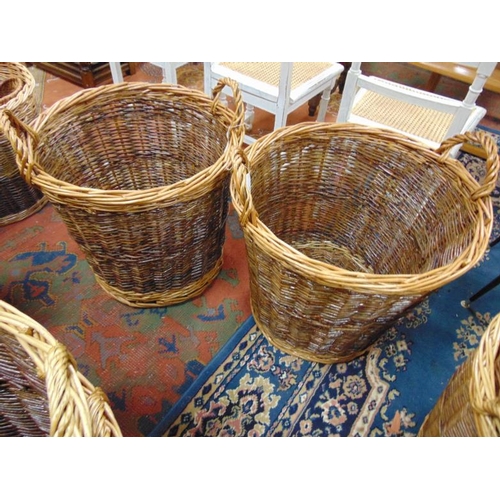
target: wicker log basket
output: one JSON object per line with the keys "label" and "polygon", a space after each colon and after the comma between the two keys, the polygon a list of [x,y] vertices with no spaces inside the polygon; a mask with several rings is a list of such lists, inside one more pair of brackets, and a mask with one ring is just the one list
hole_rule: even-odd
{"label": "wicker log basket", "polygon": [[[251,303],[255,321],[270,342],[283,351],[309,360],[326,363],[344,362],[361,355],[389,325],[433,291],[457,278],[475,265],[483,255],[487,247],[493,221],[490,193],[494,189],[499,167],[496,142],[482,132],[470,133],[448,139],[436,153],[398,133],[349,124],[306,123],[280,129],[258,140],[235,158],[235,170],[231,185],[232,201],[239,215],[246,241],[250,273]],[[459,161],[448,156],[453,146],[468,141],[479,142],[487,153],[486,173],[482,183],[476,182]]]}
{"label": "wicker log basket", "polygon": [[[38,189],[28,185],[20,175],[16,163],[16,155],[7,138],[0,134],[0,226],[7,225],[24,219],[42,208],[47,200]],[[0,110],[8,109],[21,119],[28,123],[35,119],[39,112],[34,91],[35,87],[35,80],[31,73],[23,64],[14,62],[0,62]]]}
{"label": "wicker log basket", "polygon": [[427,416],[418,433],[418,437],[500,437],[500,314],[494,317],[484,332],[478,347],[467,360],[458,367],[432,410]]}
{"label": "wicker log basket", "polygon": [[0,437],[41,436],[64,437],[118,437],[122,435],[106,396],[102,390],[93,386],[79,371],[75,361],[64,345],[56,341],[52,335],[38,323],[11,305],[0,300]]}
{"label": "wicker log basket", "polygon": [[[228,208],[232,150],[241,146],[244,135],[244,108],[238,88],[233,80],[223,79],[215,89],[213,99],[197,90],[167,84],[127,83],[107,85],[81,91],[56,103],[29,127],[8,111],[0,117],[0,125],[16,150],[19,169],[28,182],[42,191],[58,211],[72,236],[83,250],[99,284],[117,300],[135,307],[155,307],[183,302],[199,295],[213,282],[222,265],[222,252]],[[234,111],[218,101],[225,84],[233,89]]]}

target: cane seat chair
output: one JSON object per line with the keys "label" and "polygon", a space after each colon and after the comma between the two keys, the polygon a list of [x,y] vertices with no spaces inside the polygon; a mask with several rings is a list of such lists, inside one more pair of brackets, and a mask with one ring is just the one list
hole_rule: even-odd
{"label": "cane seat chair", "polygon": [[[433,149],[438,148],[445,139],[474,129],[486,113],[486,109],[476,104],[477,99],[481,93],[486,81],[495,69],[496,62],[483,62],[477,64],[474,78],[466,94],[462,100],[415,88],[382,78],[362,74],[361,62],[353,62],[347,76],[337,119],[339,123],[347,122],[388,129],[402,133],[423,143]],[[451,154],[456,155],[459,149],[457,146]]]}
{"label": "cane seat chair", "polygon": [[204,83],[205,93],[210,95],[217,82],[223,77],[231,78],[237,82],[244,102],[247,106],[245,143],[252,143],[256,140],[249,133],[252,129],[254,107],[265,110],[275,116],[273,131],[286,125],[288,115],[318,94],[322,95],[317,117],[317,121],[324,121],[331,92],[344,68],[341,64],[334,62],[207,62],[204,65]]}

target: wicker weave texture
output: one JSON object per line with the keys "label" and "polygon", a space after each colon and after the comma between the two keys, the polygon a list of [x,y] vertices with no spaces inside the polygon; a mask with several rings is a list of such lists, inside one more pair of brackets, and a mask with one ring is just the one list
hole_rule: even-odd
{"label": "wicker weave texture", "polygon": [[478,347],[469,358],[462,363],[453,375],[433,408],[424,421],[419,431],[418,437],[500,437],[500,315],[496,315],[492,320],[484,332]]}
{"label": "wicker weave texture", "polygon": [[23,79],[15,77],[9,78],[7,77],[6,79],[0,82],[0,106],[7,104],[10,100],[14,99],[23,87]]}
{"label": "wicker weave texture", "polygon": [[[301,124],[274,132],[259,140],[235,159],[235,172],[231,186],[233,203],[240,216],[248,251],[252,308],[256,322],[272,343],[284,351],[310,360],[331,363],[349,360],[362,354],[390,324],[436,289],[457,278],[477,263],[486,249],[492,226],[492,207],[489,194],[494,187],[499,168],[496,143],[483,133],[452,138],[438,154],[397,133],[355,125]],[[451,146],[468,140],[481,142],[488,152],[487,171],[483,184],[478,184],[466,171],[461,163],[448,157]],[[251,187],[247,186],[247,172],[251,179]]]}
{"label": "wicker weave texture", "polygon": [[[103,86],[82,91],[57,103],[40,117],[31,128],[22,127],[12,115],[4,116],[3,123],[16,149],[21,170],[29,182],[41,189],[59,212],[70,233],[82,249],[100,285],[118,300],[135,307],[154,307],[183,302],[200,294],[216,277],[221,267],[228,205],[232,149],[240,147],[243,136],[243,106],[236,83],[224,80],[215,90],[214,100],[196,90],[163,84],[128,83]],[[235,112],[219,103],[218,96],[226,83],[234,88]]]}
{"label": "wicker weave texture", "polygon": [[0,300],[0,437],[39,436],[70,437],[117,437],[122,435],[106,396],[102,390],[93,386],[79,371],[75,361],[64,345],[56,341],[50,333],[38,323],[11,305]]}
{"label": "wicker weave texture", "polygon": [[[24,219],[41,208],[47,201],[39,190],[27,184],[20,175],[16,163],[16,157],[15,152],[6,137],[0,134],[0,226],[6,225]],[[34,92],[35,86],[35,80],[29,71],[23,64],[1,62],[0,67],[0,111],[4,109],[10,110],[20,118],[28,123],[35,119],[39,112]]]}

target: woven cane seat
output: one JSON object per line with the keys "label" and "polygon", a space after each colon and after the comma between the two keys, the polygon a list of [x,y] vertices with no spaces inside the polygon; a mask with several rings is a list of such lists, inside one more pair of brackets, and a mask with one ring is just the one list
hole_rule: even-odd
{"label": "woven cane seat", "polygon": [[380,126],[384,126],[411,135],[419,137],[424,137],[433,142],[439,143],[443,142],[454,118],[454,114],[431,109],[421,106],[389,97],[370,91],[366,91],[360,101],[354,105],[352,112],[357,117],[368,120],[372,123],[376,123]]}
{"label": "woven cane seat", "polygon": [[[220,64],[234,71],[274,87],[278,88],[280,78],[281,62],[222,62]],[[329,62],[319,62],[315,63],[303,62],[295,62],[293,66],[291,85],[292,91],[305,84],[315,77],[319,75],[329,68],[335,65]]]}

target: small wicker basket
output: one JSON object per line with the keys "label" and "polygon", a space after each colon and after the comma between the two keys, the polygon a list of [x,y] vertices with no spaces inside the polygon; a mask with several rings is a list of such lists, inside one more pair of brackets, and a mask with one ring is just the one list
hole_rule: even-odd
{"label": "small wicker basket", "polygon": [[[493,223],[492,204],[489,196],[495,185],[499,167],[496,145],[492,138],[481,132],[455,137],[446,141],[437,153],[397,133],[348,124],[308,123],[280,129],[258,140],[235,158],[235,170],[231,186],[232,199],[245,235],[250,269],[251,304],[256,323],[272,344],[284,351],[309,360],[326,363],[345,362],[362,354],[389,325],[433,291],[463,274],[477,263],[486,250]],[[479,142],[487,152],[486,173],[483,184],[476,183],[460,162],[449,157],[452,146],[469,141]]]}
{"label": "small wicker basket", "polygon": [[0,437],[32,436],[77,437],[118,437],[122,435],[106,396],[101,389],[95,387],[79,372],[75,361],[64,345],[56,341],[49,332],[38,323],[11,305],[0,300]]}
{"label": "small wicker basket", "polygon": [[[0,226],[7,225],[24,219],[42,208],[47,201],[39,190],[27,184],[20,175],[16,163],[16,155],[8,139],[0,135]],[[25,122],[30,123],[40,113],[35,96],[35,80],[31,73],[23,64],[12,62],[0,62],[0,110],[8,109]]]}
{"label": "small wicker basket", "polygon": [[418,433],[418,437],[500,437],[500,314],[494,317],[484,332],[478,347],[467,360],[460,365],[452,376],[445,389],[431,411],[426,417]]}
{"label": "small wicker basket", "polygon": [[[99,284],[114,298],[134,307],[156,307],[183,302],[199,295],[210,285],[220,271],[229,198],[232,150],[241,146],[244,134],[244,109],[238,87],[232,80],[224,79],[215,87],[213,99],[197,90],[167,84],[127,83],[107,85],[81,91],[56,103],[29,127],[8,111],[0,116],[0,125],[16,150],[19,169],[27,181],[41,190],[58,211],[72,236],[83,250]],[[233,89],[234,111],[219,102],[219,96],[226,84]]]}

